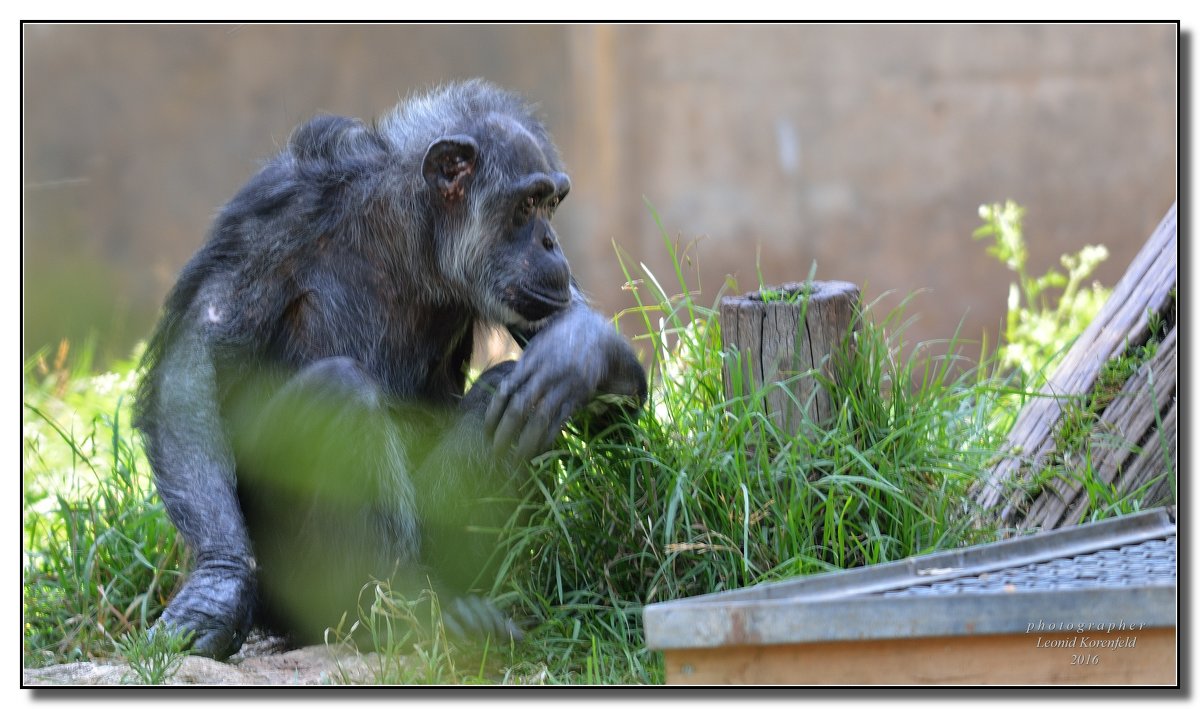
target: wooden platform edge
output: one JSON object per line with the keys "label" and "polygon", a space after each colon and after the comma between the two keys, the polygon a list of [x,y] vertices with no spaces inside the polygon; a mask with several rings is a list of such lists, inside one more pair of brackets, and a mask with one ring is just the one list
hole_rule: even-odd
{"label": "wooden platform edge", "polygon": [[841,685],[1131,685],[1173,686],[1177,684],[1177,637],[1175,628],[1146,628],[1140,630],[989,635],[725,647],[664,651],[667,684],[732,685]]}

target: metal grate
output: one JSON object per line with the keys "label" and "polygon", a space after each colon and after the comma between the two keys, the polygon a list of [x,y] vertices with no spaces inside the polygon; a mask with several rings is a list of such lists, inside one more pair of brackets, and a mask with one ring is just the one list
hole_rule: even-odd
{"label": "metal grate", "polygon": [[1093,552],[1005,569],[930,582],[877,593],[889,597],[931,596],[1022,591],[1038,591],[1114,587],[1172,585],[1176,583],[1177,555],[1176,535]]}
{"label": "metal grate", "polygon": [[891,562],[647,605],[644,616],[647,645],[654,650],[970,635],[1024,634],[1035,621],[1064,622],[1086,612],[1088,617],[1163,629],[1177,626],[1177,528],[1174,508],[1162,508],[1093,523]]}

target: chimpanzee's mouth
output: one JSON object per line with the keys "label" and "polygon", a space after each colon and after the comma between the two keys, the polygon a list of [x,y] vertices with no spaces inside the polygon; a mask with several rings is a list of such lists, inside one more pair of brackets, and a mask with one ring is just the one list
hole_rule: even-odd
{"label": "chimpanzee's mouth", "polygon": [[511,306],[523,317],[531,323],[540,320],[564,309],[571,303],[570,291],[565,289],[553,292],[547,292],[523,285]]}

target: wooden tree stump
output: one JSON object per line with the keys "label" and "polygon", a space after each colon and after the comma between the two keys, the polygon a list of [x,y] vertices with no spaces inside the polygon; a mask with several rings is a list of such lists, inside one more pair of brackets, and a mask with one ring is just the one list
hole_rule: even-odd
{"label": "wooden tree stump", "polygon": [[[790,283],[764,291],[771,296],[764,301],[763,290],[721,299],[719,316],[723,343],[726,354],[724,377],[725,395],[729,398],[759,390],[776,382],[787,382],[784,386],[772,387],[765,397],[766,414],[791,435],[796,435],[806,415],[819,424],[828,421],[835,411],[828,392],[813,376],[798,376],[815,369],[832,379],[831,356],[858,321],[859,289],[853,284],[840,281],[813,281],[808,283]],[[730,368],[741,366],[740,374]]]}
{"label": "wooden tree stump", "polygon": [[[975,501],[1004,525],[1048,529],[1078,523],[1088,507],[1089,497],[1081,481],[1068,476],[1051,479],[1029,500],[1024,491],[1056,452],[1055,431],[1060,428],[1067,405],[1092,391],[1106,362],[1149,340],[1151,317],[1173,322],[1174,291],[1177,286],[1177,208],[1173,204],[1116,286],[1098,315],[1071,347],[1041,392],[1022,408],[1007,438],[1005,455],[975,490]],[[1178,470],[1177,457],[1177,324],[1169,328],[1154,357],[1126,382],[1122,390],[1101,414],[1098,426],[1105,439],[1104,445],[1093,447],[1091,465],[1097,479],[1123,494],[1148,485],[1140,498],[1148,505],[1169,501],[1171,491],[1166,469]]]}

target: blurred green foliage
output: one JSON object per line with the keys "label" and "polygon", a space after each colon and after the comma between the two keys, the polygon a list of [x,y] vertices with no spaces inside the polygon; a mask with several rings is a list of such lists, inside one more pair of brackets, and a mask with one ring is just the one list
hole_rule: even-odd
{"label": "blurred green foliage", "polygon": [[1010,284],[1003,342],[998,351],[1001,366],[1019,369],[1030,384],[1036,387],[1050,375],[1058,358],[1093,319],[1109,296],[1110,291],[1096,281],[1089,285],[1084,282],[1109,255],[1105,246],[1088,245],[1075,254],[1064,254],[1059,260],[1065,272],[1053,267],[1037,278],[1031,275],[1027,264],[1028,254],[1023,228],[1024,208],[1010,201],[979,206],[979,215],[984,223],[972,234],[976,240],[992,238],[986,251],[1017,275],[1017,280]]}

